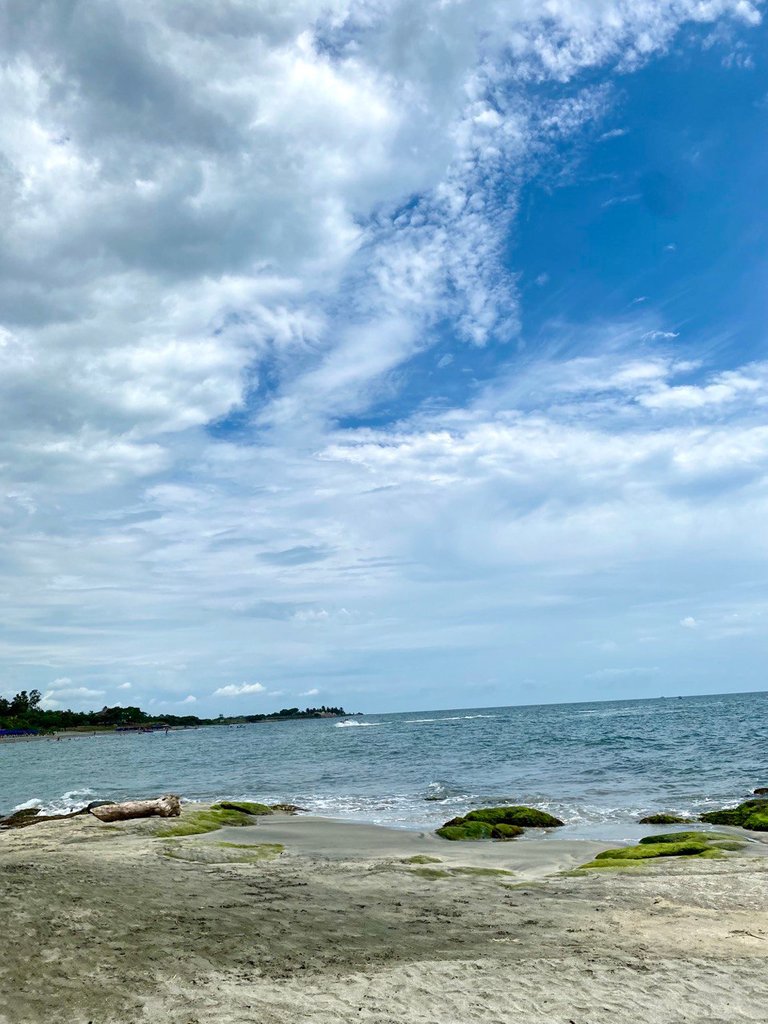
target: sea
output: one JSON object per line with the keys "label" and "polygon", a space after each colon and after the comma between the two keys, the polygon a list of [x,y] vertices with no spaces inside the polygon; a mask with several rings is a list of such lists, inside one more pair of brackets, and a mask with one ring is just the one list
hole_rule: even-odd
{"label": "sea", "polygon": [[174,792],[189,800],[245,799],[294,803],[315,814],[406,829],[434,829],[447,819],[481,805],[524,804],[545,809],[567,823],[551,837],[631,840],[648,831],[635,823],[644,814],[661,811],[693,814],[746,799],[757,786],[768,786],[768,692],[674,698],[430,711],[208,727],[149,734],[100,734],[57,741],[0,742],[0,811],[38,805],[52,813],[79,808],[93,800],[139,798]]}

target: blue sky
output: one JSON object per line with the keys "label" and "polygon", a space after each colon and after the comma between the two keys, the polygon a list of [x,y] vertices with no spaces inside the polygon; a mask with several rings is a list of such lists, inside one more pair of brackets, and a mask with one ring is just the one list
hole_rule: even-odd
{"label": "blue sky", "polygon": [[548,5],[494,0],[295,0],[291,3],[73,3],[10,6],[2,71],[0,309],[3,506],[0,582],[7,606],[2,638],[5,690],[38,686],[50,707],[125,703],[205,714],[260,711],[297,703],[336,703],[372,711],[762,689],[765,685],[768,360],[765,353],[768,49],[761,5],[739,0],[552,0]]}

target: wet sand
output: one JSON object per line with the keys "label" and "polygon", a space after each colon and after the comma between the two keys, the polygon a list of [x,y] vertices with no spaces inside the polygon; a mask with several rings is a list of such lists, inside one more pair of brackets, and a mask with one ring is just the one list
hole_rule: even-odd
{"label": "wet sand", "polygon": [[542,840],[452,845],[434,836],[314,818],[273,816],[254,825],[179,839],[157,839],[159,820],[105,825],[87,816],[0,834],[0,1020],[5,1024],[139,1024],[324,1024],[352,1021],[380,1024],[440,1022],[599,1024],[766,1021],[768,1013],[768,844],[722,860],[688,862],[670,857],[632,873],[561,874],[612,844]]}

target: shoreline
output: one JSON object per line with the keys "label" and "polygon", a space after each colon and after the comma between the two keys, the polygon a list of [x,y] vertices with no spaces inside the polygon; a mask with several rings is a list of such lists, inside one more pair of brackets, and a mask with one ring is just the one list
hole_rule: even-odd
{"label": "shoreline", "polygon": [[180,837],[159,834],[208,805],[185,804],[181,819],[143,819],[106,825],[89,815],[0,833],[0,907],[7,925],[0,936],[0,1021],[5,1024],[47,1024],[52,1018],[72,1024],[306,1024],[422,1024],[426,1021],[545,1024],[621,1024],[719,1021],[762,1022],[765,1016],[765,972],[768,965],[768,833],[745,853],[691,863],[675,857],[624,872],[572,872],[610,843],[531,841],[452,843],[435,836],[320,817],[273,815],[251,825]]}

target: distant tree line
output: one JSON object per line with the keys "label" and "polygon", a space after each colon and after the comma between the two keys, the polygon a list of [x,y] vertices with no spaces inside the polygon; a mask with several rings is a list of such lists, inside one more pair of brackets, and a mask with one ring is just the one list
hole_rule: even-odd
{"label": "distant tree line", "polygon": [[337,716],[344,717],[348,714],[343,708],[323,705],[319,708],[307,708],[303,710],[296,708],[286,708],[274,713],[242,716],[235,719],[228,719],[228,721],[246,722],[251,723],[279,719],[312,718],[317,718]]}
{"label": "distant tree line", "polygon": [[273,713],[230,717],[220,716],[216,719],[206,719],[191,715],[180,716],[164,714],[161,718],[149,714],[138,707],[104,707],[99,711],[78,712],[67,709],[45,709],[41,707],[42,695],[38,689],[22,690],[10,699],[0,696],[0,730],[29,730],[48,732],[77,728],[96,728],[139,727],[162,723],[171,726],[194,726],[211,724],[250,723],[271,720],[343,716],[347,714],[342,707],[298,708],[285,708]]}

